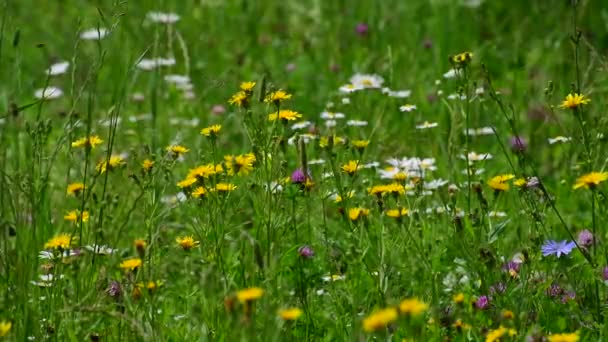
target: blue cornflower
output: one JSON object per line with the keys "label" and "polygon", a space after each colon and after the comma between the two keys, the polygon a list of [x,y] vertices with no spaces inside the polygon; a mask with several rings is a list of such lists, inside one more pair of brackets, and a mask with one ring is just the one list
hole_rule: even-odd
{"label": "blue cornflower", "polygon": [[567,256],[577,245],[572,241],[562,240],[564,241],[547,240],[541,248],[544,257],[551,255],[555,255],[559,258],[562,254]]}

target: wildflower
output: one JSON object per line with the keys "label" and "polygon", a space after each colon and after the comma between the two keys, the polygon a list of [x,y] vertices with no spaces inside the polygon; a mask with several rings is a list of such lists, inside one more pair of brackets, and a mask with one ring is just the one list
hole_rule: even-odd
{"label": "wildflower", "polygon": [[166,24],[172,24],[178,21],[179,21],[180,17],[179,15],[174,13],[152,12],[148,12],[146,15],[147,20],[148,19],[152,22]]}
{"label": "wildflower", "polygon": [[511,149],[515,152],[523,152],[525,151],[527,147],[527,143],[525,139],[521,137],[517,136],[515,136],[510,138],[510,143]]}
{"label": "wildflower", "polygon": [[83,247],[89,251],[99,255],[110,255],[118,251],[118,249],[114,249],[108,246],[104,245],[87,245]]}
{"label": "wildflower", "polygon": [[299,318],[302,314],[303,313],[301,309],[297,308],[291,308],[287,309],[283,309],[278,312],[279,317],[282,319],[286,321],[293,321]]}
{"label": "wildflower", "polygon": [[509,185],[506,182],[509,180],[513,179],[515,176],[511,174],[506,174],[504,175],[499,175],[494,177],[490,179],[487,183],[490,187],[496,191],[506,191],[509,189]]}
{"label": "wildflower", "polygon": [[67,186],[67,194],[76,196],[85,189],[85,185],[82,183],[72,183]]}
{"label": "wildflower", "polygon": [[196,188],[195,188],[192,193],[192,197],[196,198],[200,198],[205,196],[207,193],[208,192],[204,187],[200,186]]}
{"label": "wildflower", "polygon": [[197,166],[195,169],[190,169],[187,175],[186,179],[190,179],[190,178],[198,180],[208,178],[211,176],[222,173],[224,170],[221,164],[215,165],[211,163],[209,164]]}
{"label": "wildflower", "polygon": [[475,307],[482,310],[488,308],[489,304],[489,300],[488,296],[484,295],[482,295],[477,299],[475,303]]}
{"label": "wildflower", "polygon": [[356,221],[361,218],[366,217],[369,215],[369,209],[361,208],[350,208],[348,211],[348,216],[351,221]]}
{"label": "wildflower", "polygon": [[363,23],[358,23],[355,28],[355,32],[360,36],[365,36],[367,35],[369,31],[369,27],[367,24]]}
{"label": "wildflower", "polygon": [[307,175],[305,175],[303,170],[301,168],[297,168],[292,174],[290,178],[291,182],[295,184],[299,184],[304,183],[307,179],[308,178]]}
{"label": "wildflower", "polygon": [[315,254],[313,249],[309,246],[308,245],[304,245],[304,246],[299,247],[297,251],[298,251],[298,255],[305,259],[310,259],[315,256],[313,255]]}
{"label": "wildflower", "polygon": [[264,101],[268,103],[273,103],[277,105],[286,100],[291,99],[292,95],[280,89],[278,90],[273,92],[267,95]]}
{"label": "wildflower", "polygon": [[401,314],[415,316],[419,315],[428,309],[428,305],[425,303],[415,298],[411,298],[401,301],[399,306],[399,310]]}
{"label": "wildflower", "polygon": [[417,109],[417,105],[407,104],[399,107],[399,110],[402,112],[411,112]]}
{"label": "wildflower", "polygon": [[460,155],[460,159],[467,160],[468,158],[469,164],[473,164],[475,162],[488,160],[493,158],[493,155],[489,153],[477,153],[473,151],[472,151],[466,154],[466,156],[462,154]]}
{"label": "wildflower", "polygon": [[502,326],[494,330],[491,330],[486,336],[485,342],[493,342],[500,341],[501,338],[508,332],[506,328]]}
{"label": "wildflower", "polygon": [[137,269],[141,267],[142,265],[142,260],[139,258],[129,258],[131,259],[127,259],[120,263],[120,268],[132,271]]}
{"label": "wildflower", "polygon": [[106,290],[107,294],[111,297],[115,299],[119,299],[122,295],[122,289],[121,285],[118,281],[112,280],[109,285],[109,286]]}
{"label": "wildflower", "polygon": [[253,165],[256,161],[256,156],[252,153],[247,153],[247,154],[235,156],[230,155],[224,157],[228,175],[232,175],[236,174],[241,175],[246,175],[250,173],[253,169]]}
{"label": "wildflower", "polygon": [[392,209],[387,211],[386,214],[388,216],[392,218],[399,219],[405,216],[408,216],[409,214],[409,210],[404,208],[400,208],[402,209]]}
{"label": "wildflower", "polygon": [[556,143],[565,143],[571,141],[572,139],[571,137],[557,136],[553,138],[548,138],[548,143],[552,145]]}
{"label": "wildflower", "polygon": [[547,337],[548,341],[551,342],[575,342],[579,341],[580,337],[578,331],[574,333],[572,333],[552,334]]}
{"label": "wildflower", "polygon": [[55,249],[64,250],[69,248],[72,243],[74,238],[72,237],[68,234],[63,233],[58,235],[57,235],[46,242],[44,246],[45,249]]}
{"label": "wildflower", "polygon": [[236,185],[228,183],[217,183],[214,190],[218,192],[229,192],[233,191],[237,188]]}
{"label": "wildflower", "polygon": [[587,105],[590,101],[591,100],[584,95],[576,93],[570,93],[572,94],[568,94],[559,107],[563,109],[576,109],[583,106],[583,105]]}
{"label": "wildflower", "polygon": [[502,317],[507,320],[510,320],[514,318],[514,314],[513,311],[509,310],[503,310],[502,313]]}
{"label": "wildflower", "polygon": [[350,79],[350,84],[354,86],[354,88],[365,89],[373,89],[380,88],[384,82],[384,80],[381,76],[373,74],[354,74]]}
{"label": "wildflower", "polygon": [[63,91],[59,88],[51,86],[45,88],[36,90],[34,96],[39,99],[45,100],[49,100],[56,99],[62,96],[63,95]]}
{"label": "wildflower", "polygon": [[363,151],[369,144],[369,140],[355,140],[351,142],[352,147],[356,149],[356,150]]}
{"label": "wildflower", "polygon": [[355,174],[358,169],[359,165],[359,161],[357,160],[352,160],[342,166],[341,168],[343,172],[351,176]]}
{"label": "wildflower", "polygon": [[473,56],[473,53],[469,52],[464,52],[450,57],[451,62],[454,64],[456,68],[463,68],[467,66],[472,60]]}
{"label": "wildflower", "polygon": [[608,172],[592,172],[582,176],[577,179],[573,189],[578,189],[582,187],[585,188],[589,188],[593,189],[602,182],[608,179]]}
{"label": "wildflower", "polygon": [[166,151],[170,152],[174,158],[177,158],[183,154],[189,152],[189,148],[188,150],[186,147],[179,145],[171,145],[166,147]]}
{"label": "wildflower", "polygon": [[563,240],[564,241],[547,240],[541,248],[543,256],[546,257],[551,255],[555,255],[559,258],[562,255],[567,255],[577,246],[573,241],[569,241]]}
{"label": "wildflower", "polygon": [[222,127],[221,125],[217,124],[218,125],[213,125],[202,129],[200,132],[200,134],[208,137],[216,137],[219,133]]}
{"label": "wildflower", "polygon": [[363,89],[365,88],[359,85],[349,84],[345,84],[339,88],[339,91],[343,93],[352,93]]}
{"label": "wildflower", "polygon": [[397,309],[391,307],[391,308],[382,309],[375,312],[370,315],[363,320],[363,327],[364,331],[368,332],[372,332],[384,329],[391,323],[397,320],[398,316]]}
{"label": "wildflower", "polygon": [[594,243],[594,235],[587,229],[585,229],[578,233],[577,243],[578,241],[579,246],[586,248],[591,247]]}
{"label": "wildflower", "polygon": [[463,322],[461,319],[457,319],[452,325],[452,327],[458,330],[469,330],[471,327],[472,326],[468,324]]}
{"label": "wildflower", "polygon": [[65,215],[64,218],[67,221],[74,222],[78,222],[82,221],[83,222],[87,222],[89,219],[89,213],[88,211],[84,211],[80,214],[78,210],[72,210]]}
{"label": "wildflower", "polygon": [[416,129],[426,129],[433,128],[438,126],[438,123],[434,122],[432,122],[424,121],[422,124],[416,125]]}
{"label": "wildflower", "polygon": [[1,323],[0,321],[0,337],[5,337],[9,332],[11,330],[12,324],[11,322],[2,321]]}
{"label": "wildflower", "polygon": [[98,137],[100,136],[95,135],[91,135],[93,136],[85,137],[81,138],[73,142],[72,142],[71,146],[74,148],[86,147],[87,148],[94,148],[104,142],[103,141],[103,140]]}
{"label": "wildflower", "polygon": [[110,160],[103,160],[98,163],[96,167],[96,170],[102,174],[106,172],[107,170],[111,171],[125,164],[124,158],[122,156],[118,155],[113,155],[108,159]]}
{"label": "wildflower", "polygon": [[135,240],[134,241],[134,246],[139,255],[143,257],[144,254],[145,256],[145,251],[147,244],[147,242],[143,239],[137,239]]}
{"label": "wildflower", "polygon": [[602,270],[602,278],[605,282],[608,281],[608,266],[605,266]]}
{"label": "wildflower", "polygon": [[341,119],[345,118],[345,115],[343,113],[337,112],[324,111],[320,114],[320,118],[324,120],[332,120]]}
{"label": "wildflower", "polygon": [[382,91],[383,94],[385,94],[390,97],[399,98],[406,98],[410,96],[411,95],[411,91],[409,90],[392,90],[389,88],[383,88]]}
{"label": "wildflower", "polygon": [[228,101],[229,104],[238,106],[239,107],[243,107],[247,108],[248,107],[249,95],[242,91],[238,91],[240,92],[235,93]]}
{"label": "wildflower", "polygon": [[525,178],[519,178],[514,181],[513,180],[513,185],[519,188],[520,187],[525,186],[527,182]]}
{"label": "wildflower", "polygon": [[193,177],[189,177],[177,183],[177,186],[180,188],[189,188],[197,182],[197,178]]}
{"label": "wildflower", "polygon": [[363,127],[368,125],[368,123],[367,121],[359,120],[348,120],[346,123],[347,126],[358,127]]}
{"label": "wildflower", "polygon": [[95,28],[83,31],[80,34],[80,39],[85,40],[100,40],[109,34],[109,30],[105,28],[101,27],[97,28]]}
{"label": "wildflower", "polygon": [[195,247],[197,247],[200,243],[201,242],[194,240],[193,236],[186,236],[182,237],[178,237],[176,240],[177,244],[186,251],[188,251]]}
{"label": "wildflower", "polygon": [[250,82],[242,82],[240,85],[240,90],[248,94],[252,92],[253,92],[253,88],[255,87],[256,83],[257,82],[248,81]]}
{"label": "wildflower", "polygon": [[268,121],[275,121],[279,119],[284,122],[297,120],[298,119],[302,117],[302,115],[297,112],[290,110],[281,110],[277,113],[278,112],[268,114]]}
{"label": "wildflower", "polygon": [[258,299],[262,297],[264,293],[263,289],[256,287],[251,287],[253,288],[249,288],[241,290],[237,292],[237,299],[242,303],[249,303]]}

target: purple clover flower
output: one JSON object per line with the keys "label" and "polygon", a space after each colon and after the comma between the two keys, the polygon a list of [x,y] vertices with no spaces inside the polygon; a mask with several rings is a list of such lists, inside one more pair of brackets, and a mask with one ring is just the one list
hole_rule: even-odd
{"label": "purple clover flower", "polygon": [[314,251],[311,247],[307,245],[304,245],[298,248],[298,253],[302,258],[307,259],[314,257]]}
{"label": "purple clover flower", "polygon": [[562,240],[564,241],[547,240],[541,248],[543,256],[546,257],[552,255],[556,255],[558,258],[562,255],[568,255],[577,245],[572,241]]}
{"label": "purple clover flower", "polygon": [[487,296],[485,295],[483,295],[479,297],[475,303],[476,308],[482,310],[488,308],[489,304],[489,300]]}

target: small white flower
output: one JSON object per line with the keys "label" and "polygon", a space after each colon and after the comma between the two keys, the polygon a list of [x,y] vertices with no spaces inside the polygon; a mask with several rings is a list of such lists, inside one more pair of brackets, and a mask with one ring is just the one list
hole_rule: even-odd
{"label": "small white flower", "polygon": [[480,128],[471,128],[467,130],[464,131],[464,133],[470,136],[489,135],[493,135],[495,130],[491,127],[482,127]]}
{"label": "small white flower", "polygon": [[307,133],[303,133],[305,134],[298,134],[293,136],[288,139],[288,144],[290,145],[294,145],[296,144],[296,140],[298,137],[306,144],[307,144],[312,140],[316,139],[317,137],[316,135]]}
{"label": "small white flower", "polygon": [[329,128],[332,128],[336,126],[337,122],[336,120],[326,120],[325,122],[325,126]]}
{"label": "small white flower", "polygon": [[111,119],[100,119],[98,122],[100,125],[105,127],[116,126],[121,123],[122,119],[123,118],[118,117],[114,117]]}
{"label": "small white flower", "polygon": [[483,95],[485,93],[485,89],[483,87],[479,87],[475,89],[475,94],[478,95]]}
{"label": "small white flower", "polygon": [[96,254],[105,255],[110,255],[118,251],[118,249],[114,249],[108,246],[104,245],[86,245],[84,248],[89,251]]}
{"label": "small white flower", "polygon": [[466,100],[467,98],[465,94],[460,95],[456,93],[454,93],[447,96],[447,98],[451,100],[455,100],[458,99],[462,100]]}
{"label": "small white flower", "polygon": [[434,190],[439,188],[440,187],[445,186],[448,182],[447,180],[439,179],[435,179],[433,180],[424,182],[423,185],[424,188],[430,190]]}
{"label": "small white flower", "polygon": [[500,211],[491,211],[488,213],[488,217],[494,218],[499,217],[505,217],[508,215],[504,212]]}
{"label": "small white flower", "polygon": [[343,113],[335,112],[337,113],[327,111],[323,111],[320,115],[321,118],[325,120],[332,120],[341,119],[345,118],[345,115]]}
{"label": "small white flower", "polygon": [[[468,160],[471,164],[478,161],[483,161],[488,160],[493,158],[493,155],[489,153],[479,153],[479,154],[473,151],[472,151],[468,153]],[[459,157],[464,160],[467,160],[467,156],[461,154]]]}
{"label": "small white flower", "polygon": [[549,144],[562,143],[570,142],[571,141],[571,137],[557,136],[556,137],[548,139]]}
{"label": "small white flower", "polygon": [[[477,170],[476,168],[472,174],[477,175],[483,174],[485,171],[485,169],[483,168],[478,168]],[[463,171],[462,169],[462,174],[467,175],[468,173],[468,169],[464,169]],[[473,170],[472,168],[471,170]]]}
{"label": "small white flower", "polygon": [[324,179],[328,178],[333,177],[333,173],[331,172],[323,172],[325,173],[321,174],[321,178]]}
{"label": "small white flower", "polygon": [[105,28],[94,28],[92,29],[86,30],[81,32],[80,37],[81,39],[86,40],[100,40],[102,39],[109,34],[109,31]]}
{"label": "small white flower", "polygon": [[325,162],[325,160],[321,159],[316,159],[308,161],[308,165],[317,165],[324,164]]}
{"label": "small white flower", "polygon": [[457,76],[458,75],[458,71],[454,69],[452,69],[447,72],[443,74],[443,77],[447,79],[453,78]]}
{"label": "small white flower", "polygon": [[367,121],[357,120],[348,120],[347,123],[348,126],[353,126],[358,127],[367,126],[368,124],[368,122]]}
{"label": "small white flower", "polygon": [[410,96],[411,95],[411,91],[409,90],[397,90],[395,91],[388,88],[383,88],[382,91],[383,94],[385,94],[390,97],[401,98],[406,98]]}
{"label": "small white flower", "polygon": [[303,122],[299,122],[292,125],[291,128],[293,130],[298,130],[310,127],[312,124],[312,122],[308,121],[301,121]]}
{"label": "small white flower", "polygon": [[185,75],[170,74],[164,76],[164,80],[168,83],[179,85],[190,84],[191,81],[189,76]]}
{"label": "small white flower", "polygon": [[166,66],[172,66],[176,64],[175,59],[171,58],[157,58],[153,59],[141,59],[136,65],[139,69],[146,70],[152,70],[159,67]]}
{"label": "small white flower", "polygon": [[434,122],[430,122],[426,121],[421,124],[417,125],[416,124],[416,129],[426,129],[433,128],[438,126],[438,123]]}
{"label": "small white flower", "polygon": [[335,107],[335,104],[334,103],[330,101],[331,102],[327,102],[325,107],[327,108],[331,108]]}
{"label": "small white flower", "polygon": [[380,166],[380,163],[376,161],[374,161],[362,165],[362,168],[366,168],[364,169],[371,168],[376,168]]}
{"label": "small white flower", "polygon": [[399,107],[399,110],[402,112],[411,112],[417,109],[417,105],[407,104]]}
{"label": "small white flower", "polygon": [[356,87],[363,89],[372,88],[381,88],[382,84],[383,84],[384,80],[381,76],[373,74],[354,74],[350,79],[350,83]]}
{"label": "small white flower", "polygon": [[364,89],[363,87],[356,86],[352,84],[344,84],[346,85],[342,85],[339,89],[340,92],[345,93],[351,93]]}
{"label": "small white flower", "polygon": [[147,12],[146,18],[153,22],[158,23],[168,24],[172,24],[176,22],[180,19],[180,16],[174,13],[153,12],[149,12],[148,14]]}
{"label": "small white flower", "polygon": [[55,76],[60,75],[66,73],[66,72],[69,67],[70,63],[66,61],[62,61],[51,65],[47,71],[46,70],[47,75],[51,76]]}
{"label": "small white flower", "polygon": [[34,96],[39,99],[43,99],[47,100],[56,99],[62,96],[63,95],[63,91],[59,88],[51,86],[50,86],[46,88],[37,89],[35,92]]}

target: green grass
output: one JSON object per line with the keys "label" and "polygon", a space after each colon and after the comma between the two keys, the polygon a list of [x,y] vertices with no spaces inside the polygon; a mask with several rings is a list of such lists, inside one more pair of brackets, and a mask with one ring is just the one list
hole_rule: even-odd
{"label": "green grass", "polygon": [[[607,87],[608,9],[598,1],[486,1],[474,8],[448,0],[374,1],[80,1],[46,2],[26,0],[0,3],[0,321],[12,323],[5,340],[188,341],[192,340],[343,341],[355,340],[482,341],[502,332],[504,341],[578,332],[582,341],[604,341],[607,291],[603,270],[608,264],[606,182],[590,189],[572,190],[577,178],[592,171],[605,172],[607,163],[605,101]],[[408,186],[408,194],[369,195],[368,188],[394,181],[380,178],[389,158],[434,158],[436,168],[417,178],[415,169],[399,184]],[[291,123],[266,120],[278,106],[260,100],[278,88],[293,95],[279,107],[294,110],[313,123],[315,138],[306,145]],[[345,94],[338,91],[355,73],[380,75],[386,88],[412,90],[408,98],[392,98],[375,88]],[[427,304],[420,314],[400,313],[388,326],[366,332],[365,318],[382,308],[396,308],[409,297]],[[219,163],[224,171],[196,183],[208,191],[201,200],[177,186],[193,167]],[[576,240],[585,228],[594,233],[596,244],[583,242],[566,256],[542,256],[541,247],[549,240]],[[225,155],[255,155],[250,172],[230,175]],[[243,80],[256,82],[247,107],[227,104]],[[47,249],[54,259],[39,258],[48,241],[64,232],[73,238],[70,248]],[[311,186],[287,182],[295,170],[318,158],[326,163],[309,165]],[[449,57],[467,51],[474,55],[455,78],[442,77],[453,67]],[[485,172],[467,177],[466,152],[490,153],[494,158],[472,164]],[[146,71],[136,66],[140,58],[175,58],[175,65]],[[573,110],[559,108],[567,93],[584,93],[592,102]],[[170,26],[145,18],[150,11],[176,12],[181,19]],[[254,286],[263,289],[263,296],[248,304],[238,302],[237,292]],[[50,86],[62,88],[64,96],[44,101],[34,98],[35,90]],[[508,191],[494,191],[487,183],[493,176],[513,174]],[[190,76],[193,96],[163,78],[172,74]],[[105,27],[111,32],[101,40],[79,40],[80,32],[97,27]],[[73,141],[95,134],[104,141],[93,148],[72,147]],[[45,70],[57,60],[71,63],[66,73],[49,77]],[[89,211],[89,221],[76,224],[63,218],[70,210]],[[303,314],[294,321],[283,321],[277,313],[283,308],[299,308]],[[345,113],[331,129],[319,115],[324,111]],[[101,173],[96,165],[122,154],[124,162]],[[217,123],[223,127],[215,140],[200,134],[200,129]],[[528,143],[523,153],[512,150],[509,138],[519,135]],[[120,268],[122,261],[139,257],[143,264],[134,272]],[[464,130],[494,126],[493,134],[466,137]],[[84,247],[96,244],[117,249],[110,255],[95,254]],[[199,244],[186,252],[175,239],[190,235]],[[65,194],[69,183],[84,182],[86,189],[75,196]],[[515,255],[524,260],[511,275],[503,268]],[[516,187],[515,179],[537,177],[541,185]],[[173,143],[190,149],[179,158],[165,149]],[[231,183],[237,188],[226,195],[212,190],[219,183]],[[440,179],[448,182],[427,194],[423,185]],[[409,209],[399,221],[387,215],[388,209]],[[361,166],[352,176],[341,169],[350,160]],[[368,215],[354,220],[349,215],[354,207],[369,210]],[[352,147],[353,140],[370,140],[363,152]],[[548,144],[548,138],[570,136],[571,142]],[[367,127],[346,126],[348,120],[367,120]],[[437,122],[437,128],[415,129],[423,121]],[[398,108],[413,103],[418,109],[404,114]],[[145,159],[155,161],[149,173],[141,168]],[[303,245],[315,252],[310,258],[301,256]],[[369,26],[366,34],[355,32],[358,24]],[[483,296],[489,296],[488,307],[479,309]],[[41,274],[55,279],[41,285]],[[135,248],[137,239],[145,240],[144,248]],[[464,296],[463,304],[453,300],[458,293]],[[467,94],[469,101],[450,98]],[[379,167],[362,168],[375,161]]]}

